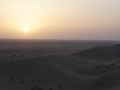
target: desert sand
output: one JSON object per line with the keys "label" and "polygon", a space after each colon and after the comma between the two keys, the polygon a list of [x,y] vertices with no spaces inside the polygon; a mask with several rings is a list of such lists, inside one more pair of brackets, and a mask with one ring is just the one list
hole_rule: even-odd
{"label": "desert sand", "polygon": [[40,41],[40,42],[36,40],[31,41],[17,40],[0,40],[0,90],[120,90],[120,46],[120,42],[104,41]]}

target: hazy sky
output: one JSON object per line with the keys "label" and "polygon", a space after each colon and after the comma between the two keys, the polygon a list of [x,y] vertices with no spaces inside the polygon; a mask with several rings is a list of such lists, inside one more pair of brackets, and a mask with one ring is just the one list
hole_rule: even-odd
{"label": "hazy sky", "polygon": [[41,39],[80,39],[84,40],[88,39],[101,40],[120,40],[120,0],[0,0],[0,38],[31,38],[36,39],[34,38]]}

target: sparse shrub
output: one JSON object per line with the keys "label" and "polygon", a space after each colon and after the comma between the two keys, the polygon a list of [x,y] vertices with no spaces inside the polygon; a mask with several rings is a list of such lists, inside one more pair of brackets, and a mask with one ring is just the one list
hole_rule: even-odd
{"label": "sparse shrub", "polygon": [[59,87],[59,89],[63,89],[63,87]]}
{"label": "sparse shrub", "polygon": [[12,80],[15,78],[11,77]]}
{"label": "sparse shrub", "polygon": [[20,83],[24,83],[24,81],[20,81]]}
{"label": "sparse shrub", "polygon": [[99,66],[96,66],[97,69],[99,69]]}
{"label": "sparse shrub", "polygon": [[89,75],[93,75],[89,72],[88,73]]}
{"label": "sparse shrub", "polygon": [[39,83],[41,80],[38,80]]}
{"label": "sparse shrub", "polygon": [[106,68],[111,66],[108,65],[103,66],[106,67]]}
{"label": "sparse shrub", "polygon": [[49,88],[49,90],[54,90],[51,88]]}
{"label": "sparse shrub", "polygon": [[36,80],[31,80],[34,81]]}
{"label": "sparse shrub", "polygon": [[44,88],[41,88],[41,90],[44,90]]}
{"label": "sparse shrub", "polygon": [[47,64],[43,65],[46,66],[47,66]]}
{"label": "sparse shrub", "polygon": [[21,57],[24,57],[22,54]]}
{"label": "sparse shrub", "polygon": [[96,84],[99,85],[100,85],[100,83]]}
{"label": "sparse shrub", "polygon": [[59,89],[63,89],[62,85],[58,85]]}
{"label": "sparse shrub", "polygon": [[101,62],[100,66],[104,66]]}
{"label": "sparse shrub", "polygon": [[7,81],[10,82],[11,82],[11,80]]}
{"label": "sparse shrub", "polygon": [[120,54],[116,54],[116,56],[120,56]]}
{"label": "sparse shrub", "polygon": [[43,88],[39,87],[36,85],[35,85],[29,90],[45,90]]}
{"label": "sparse shrub", "polygon": [[114,64],[109,64],[112,65],[116,65]]}
{"label": "sparse shrub", "polygon": [[35,54],[34,57],[37,57]]}
{"label": "sparse shrub", "polygon": [[17,56],[15,54],[12,56]]}
{"label": "sparse shrub", "polygon": [[98,58],[97,61],[99,61]]}

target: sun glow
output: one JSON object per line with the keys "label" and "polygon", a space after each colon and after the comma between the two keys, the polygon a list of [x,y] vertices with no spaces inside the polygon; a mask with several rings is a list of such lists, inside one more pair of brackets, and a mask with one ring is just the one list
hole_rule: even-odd
{"label": "sun glow", "polygon": [[24,29],[24,32],[28,32],[28,29]]}

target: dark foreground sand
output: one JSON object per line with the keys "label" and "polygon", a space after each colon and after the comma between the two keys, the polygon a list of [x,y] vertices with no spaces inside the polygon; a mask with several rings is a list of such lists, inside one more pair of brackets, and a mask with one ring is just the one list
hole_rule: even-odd
{"label": "dark foreground sand", "polygon": [[39,50],[36,54],[35,50],[37,49],[28,50],[24,50],[24,54],[23,55],[23,51],[10,49],[6,51],[7,50],[0,50],[0,90],[120,90],[120,45],[118,44],[119,45],[103,46],[95,47],[83,50],[84,51],[77,51],[76,48],[73,52],[68,54],[67,50],[66,51],[67,54],[53,54],[53,53],[48,55],[48,54],[41,55]]}

